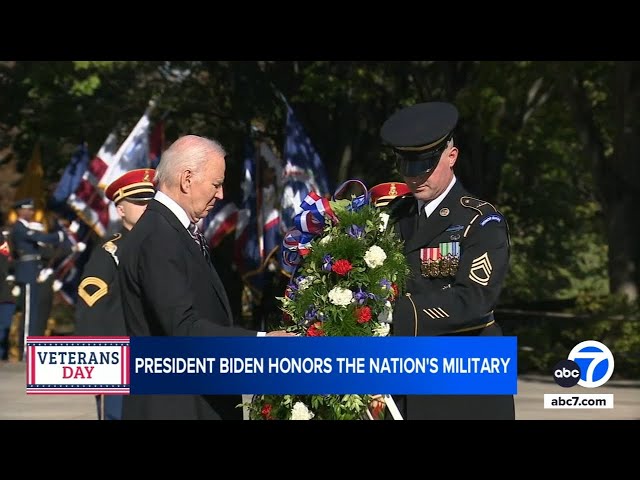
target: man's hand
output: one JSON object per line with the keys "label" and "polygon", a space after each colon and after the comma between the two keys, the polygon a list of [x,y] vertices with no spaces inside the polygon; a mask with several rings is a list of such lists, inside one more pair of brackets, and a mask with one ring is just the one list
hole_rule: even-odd
{"label": "man's hand", "polygon": [[297,336],[299,336],[295,333],[286,331],[287,330],[275,330],[267,333],[266,332],[266,336],[282,337]]}

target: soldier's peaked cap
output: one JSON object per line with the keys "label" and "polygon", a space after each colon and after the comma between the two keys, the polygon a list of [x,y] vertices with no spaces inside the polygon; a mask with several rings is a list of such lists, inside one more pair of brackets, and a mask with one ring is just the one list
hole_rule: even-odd
{"label": "soldier's peaked cap", "polygon": [[459,119],[459,114],[457,109],[453,104],[445,102],[427,102],[413,105],[397,111],[387,119],[381,127],[380,134],[384,143],[392,147],[403,159],[402,174],[409,176],[416,175],[433,167],[433,160],[437,159],[451,137]]}
{"label": "soldier's peaked cap", "polygon": [[106,187],[105,192],[108,199],[116,203],[126,198],[133,200],[150,200],[154,197],[155,191],[155,187],[153,182],[155,177],[155,169],[136,169],[125,173]]}
{"label": "soldier's peaked cap", "polygon": [[385,206],[399,196],[409,195],[411,191],[406,183],[398,182],[386,182],[376,185],[369,190],[371,201],[375,206],[380,207]]}
{"label": "soldier's peaked cap", "polygon": [[31,198],[27,198],[14,202],[13,207],[15,209],[29,208],[33,209],[35,208],[35,204],[33,199]]}

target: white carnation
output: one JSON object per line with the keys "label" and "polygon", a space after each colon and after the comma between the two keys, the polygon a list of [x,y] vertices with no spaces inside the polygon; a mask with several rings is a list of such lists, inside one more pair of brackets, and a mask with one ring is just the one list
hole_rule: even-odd
{"label": "white carnation", "polygon": [[295,403],[292,409],[291,416],[291,420],[311,420],[315,416],[313,412],[310,411],[304,403],[299,401]]}
{"label": "white carnation", "polygon": [[352,302],[353,298],[353,294],[351,290],[336,286],[329,291],[328,296],[331,303],[338,306],[344,306],[348,305]]}
{"label": "white carnation", "polygon": [[389,218],[389,215],[386,213],[381,213],[380,216],[381,224],[380,222],[379,230],[380,232],[384,232],[386,230]]}
{"label": "white carnation", "polygon": [[366,264],[371,268],[375,268],[382,265],[387,256],[383,249],[377,245],[373,245],[366,251],[363,258]]}

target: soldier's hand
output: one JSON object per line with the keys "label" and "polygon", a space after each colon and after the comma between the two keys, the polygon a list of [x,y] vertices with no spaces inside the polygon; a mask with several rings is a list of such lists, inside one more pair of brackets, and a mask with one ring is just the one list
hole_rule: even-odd
{"label": "soldier's hand", "polygon": [[86,243],[82,242],[79,242],[71,248],[75,252],[81,253],[86,250]]}

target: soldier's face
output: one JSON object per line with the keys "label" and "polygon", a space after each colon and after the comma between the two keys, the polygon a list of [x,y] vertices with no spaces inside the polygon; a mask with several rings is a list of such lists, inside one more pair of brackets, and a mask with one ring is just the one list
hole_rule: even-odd
{"label": "soldier's face", "polygon": [[117,204],[117,209],[122,219],[124,227],[130,230],[137,222],[145,211],[149,201],[132,201],[125,199]]}
{"label": "soldier's face", "polygon": [[433,200],[446,190],[453,176],[453,167],[457,159],[458,149],[454,146],[444,149],[436,166],[426,174],[414,177],[404,177],[405,181],[415,196],[418,200],[427,201]]}
{"label": "soldier's face", "polygon": [[19,217],[27,221],[31,221],[33,218],[35,213],[34,209],[30,208],[22,208],[17,211]]}

